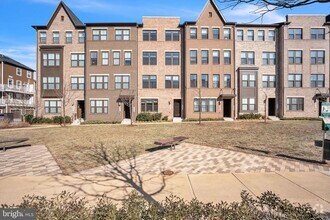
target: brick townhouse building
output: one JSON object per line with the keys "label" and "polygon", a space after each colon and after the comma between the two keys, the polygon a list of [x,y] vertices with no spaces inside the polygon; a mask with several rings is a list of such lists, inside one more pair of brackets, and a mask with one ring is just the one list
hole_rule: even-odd
{"label": "brick townhouse building", "polygon": [[34,78],[34,70],[19,62],[7,56],[0,54],[0,114],[7,113],[13,113],[14,120],[21,120],[22,115],[30,114],[34,114],[34,102],[35,86],[36,82]]}
{"label": "brick townhouse building", "polygon": [[285,22],[273,24],[242,24],[227,21],[213,0],[208,0],[196,21],[188,21],[180,23],[180,17],[142,17],[142,23],[82,23],[76,15],[61,1],[46,26],[33,26],[37,33],[37,58],[39,115],[50,116],[60,114],[64,111],[75,119],[119,121],[126,119],[135,119],[140,112],[161,112],[163,116],[168,116],[170,120],[179,121],[183,118],[198,118],[200,110],[203,118],[220,118],[227,117],[235,119],[241,114],[250,113],[259,113],[282,118],[289,117],[318,117],[320,113],[320,103],[329,96],[329,41],[330,15],[288,15]]}

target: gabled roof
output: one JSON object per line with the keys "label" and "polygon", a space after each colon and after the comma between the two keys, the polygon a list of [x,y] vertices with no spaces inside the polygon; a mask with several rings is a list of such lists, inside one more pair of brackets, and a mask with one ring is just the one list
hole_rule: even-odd
{"label": "gabled roof", "polygon": [[54,12],[51,18],[46,26],[31,26],[35,29],[49,29],[50,26],[57,15],[62,6],[63,8],[67,14],[71,21],[74,26],[79,29],[82,29],[86,26],[80,20],[72,11],[63,1],[61,1]]}
{"label": "gabled roof", "polygon": [[3,62],[14,65],[14,66],[22,68],[30,71],[34,72],[36,71],[19,62],[9,57],[2,54],[0,54],[0,62]]}
{"label": "gabled roof", "polygon": [[214,1],[215,0],[207,0],[207,1],[201,12],[196,21],[198,21],[204,11],[208,4],[209,3],[210,3],[217,13],[217,14],[220,18],[222,21],[222,22],[226,24],[227,22],[225,18],[219,9],[217,5]]}

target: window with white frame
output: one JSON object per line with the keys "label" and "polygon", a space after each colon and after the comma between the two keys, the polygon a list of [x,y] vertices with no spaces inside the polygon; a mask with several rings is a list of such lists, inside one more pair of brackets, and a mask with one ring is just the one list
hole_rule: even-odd
{"label": "window with white frame", "polygon": [[11,78],[8,78],[8,86],[9,88],[13,88],[14,82],[15,81]]}
{"label": "window with white frame", "polygon": [[231,51],[229,50],[224,50],[224,64],[231,64]]}
{"label": "window with white frame", "polygon": [[91,51],[90,54],[91,61],[91,65],[97,65],[98,61],[98,52],[96,51]]}
{"label": "window with white frame", "polygon": [[201,38],[204,39],[208,39],[209,33],[208,35],[208,30],[210,29],[207,28],[201,28]]}
{"label": "window with white frame", "polygon": [[142,78],[142,82],[143,88],[157,88],[157,76],[155,75],[143,75]]}
{"label": "window with white frame", "polygon": [[248,41],[254,41],[254,30],[248,30],[247,33],[247,37]]}
{"label": "window with white frame", "polygon": [[157,65],[157,52],[143,52],[143,65]]}
{"label": "window with white frame", "polygon": [[324,87],[325,83],[324,85],[325,79],[325,75],[323,74],[311,74],[310,81],[310,86],[315,88],[316,87],[320,88]]}
{"label": "window with white frame", "polygon": [[288,77],[288,87],[302,87],[302,74],[289,74]]}
{"label": "window with white frame", "polygon": [[79,33],[78,31],[78,42],[80,43],[84,43],[85,41],[85,32],[84,31],[80,31]]}
{"label": "window with white frame", "polygon": [[311,56],[311,64],[324,64],[325,62],[325,51],[321,50],[313,50],[310,52]]}
{"label": "window with white frame", "polygon": [[197,39],[197,28],[190,28],[190,39]]}
{"label": "window with white frame", "polygon": [[255,106],[256,108],[255,103],[255,98],[242,98],[242,104],[241,102],[242,111],[254,111],[256,110]]}
{"label": "window with white frame", "polygon": [[215,28],[211,29],[213,30],[213,39],[217,39],[216,40],[220,39],[220,32],[219,28]]}
{"label": "window with white frame", "polygon": [[289,50],[288,53],[288,60],[289,64],[302,64],[302,51],[300,50]]}
{"label": "window with white frame", "polygon": [[141,99],[141,112],[158,112],[158,99]]}
{"label": "window with white frame", "polygon": [[190,64],[197,64],[197,50],[190,50]]}
{"label": "window with white frame", "polygon": [[204,64],[208,64],[209,62],[209,51],[207,50],[202,50],[201,53],[201,63]]}
{"label": "window with white frame", "polygon": [[262,64],[265,65],[275,65],[276,63],[276,56],[275,52],[263,52],[262,55]]}
{"label": "window with white frame", "polygon": [[268,40],[271,41],[275,41],[275,30],[269,30],[268,33]]}
{"label": "window with white frame", "polygon": [[276,79],[275,75],[263,75],[262,78],[263,88],[275,88],[276,83]]}
{"label": "window with white frame", "polygon": [[212,52],[213,64],[220,64],[220,50],[213,50]]}
{"label": "window with white frame", "polygon": [[224,28],[224,39],[226,40],[230,40],[231,38],[231,29],[229,28]]}
{"label": "window with white frame", "polygon": [[179,41],[179,37],[180,33],[178,30],[166,30],[165,33],[165,40],[168,41]]}
{"label": "window with white frame", "polygon": [[22,82],[20,80],[16,80],[16,88],[20,90],[22,86]]}
{"label": "window with white frame", "polygon": [[237,40],[239,41],[243,41],[244,39],[244,31],[240,29],[241,30],[237,30]]}
{"label": "window with white frame", "polygon": [[165,52],[165,64],[168,65],[179,65],[179,52]]}
{"label": "window with white frame", "polygon": [[202,84],[202,88],[209,88],[209,78],[208,74],[202,74],[201,76]]}
{"label": "window with white frame", "polygon": [[53,43],[59,43],[60,39],[59,41],[59,32],[53,32]]}
{"label": "window with white frame", "polygon": [[116,75],[115,78],[115,89],[129,89],[130,87],[130,76],[128,75]]}
{"label": "window with white frame", "polygon": [[218,74],[213,74],[213,88],[220,88],[220,75]]}
{"label": "window with white frame", "polygon": [[231,88],[231,75],[229,74],[224,74],[224,88]]}
{"label": "window with white frame", "polygon": [[258,41],[264,41],[265,39],[265,31],[263,30],[258,30]]}
{"label": "window with white frame", "polygon": [[107,114],[108,112],[108,100],[90,100],[90,110],[91,114]]}
{"label": "window with white frame", "polygon": [[41,44],[46,43],[47,37],[47,36],[46,32],[43,31],[39,33],[39,43],[43,43]]}
{"label": "window with white frame", "polygon": [[175,76],[166,75],[168,76],[165,76],[165,88],[179,88],[179,76],[175,75]]}
{"label": "window with white frame", "polygon": [[318,39],[319,40],[325,39],[325,29],[323,28],[311,28],[311,39],[316,40]]}
{"label": "window with white frame", "polygon": [[254,52],[241,52],[241,64],[254,64],[255,62]]}
{"label": "window with white frame", "polygon": [[289,28],[288,31],[288,38],[291,39],[303,39],[303,29],[301,28]]}
{"label": "window with white frame", "polygon": [[143,41],[157,41],[157,31],[155,30],[143,30]]}
{"label": "window with white frame", "polygon": [[43,53],[43,66],[60,66],[60,53]]}
{"label": "window with white frame", "polygon": [[32,78],[32,72],[31,71],[27,71],[27,78]]}
{"label": "window with white frame", "polygon": [[62,105],[62,104],[61,100],[45,100],[44,105],[45,113],[48,114],[56,114],[61,113]]}
{"label": "window with white frame", "polygon": [[22,76],[22,69],[20,68],[16,68],[16,75],[21,76]]}
{"label": "window with white frame", "polygon": [[107,51],[103,51],[101,52],[102,54],[102,65],[109,65],[109,52]]}

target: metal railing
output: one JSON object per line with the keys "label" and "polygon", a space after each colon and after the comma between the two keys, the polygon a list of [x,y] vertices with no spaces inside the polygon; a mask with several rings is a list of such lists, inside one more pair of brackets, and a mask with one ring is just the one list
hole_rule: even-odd
{"label": "metal railing", "polygon": [[22,86],[20,87],[15,86],[17,85],[0,84],[0,91],[18,92],[23,93],[27,93],[34,94],[35,92],[34,88]]}

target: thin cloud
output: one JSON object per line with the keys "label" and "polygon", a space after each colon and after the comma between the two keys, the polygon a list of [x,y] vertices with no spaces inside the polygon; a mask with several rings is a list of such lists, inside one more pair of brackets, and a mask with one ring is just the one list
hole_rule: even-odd
{"label": "thin cloud", "polygon": [[28,45],[24,46],[18,45],[12,45],[14,46],[10,46],[3,48],[3,46],[0,50],[0,54],[2,54],[20,62],[25,65],[33,69],[37,68],[36,67],[36,47],[33,45]]}
{"label": "thin cloud", "polygon": [[279,11],[273,11],[266,13],[262,18],[260,14],[254,12],[259,8],[257,6],[251,5],[241,5],[232,9],[227,9],[222,11],[224,14],[227,20],[234,21],[240,23],[251,23],[249,22],[257,23],[273,23],[282,22],[286,19],[281,15]]}

